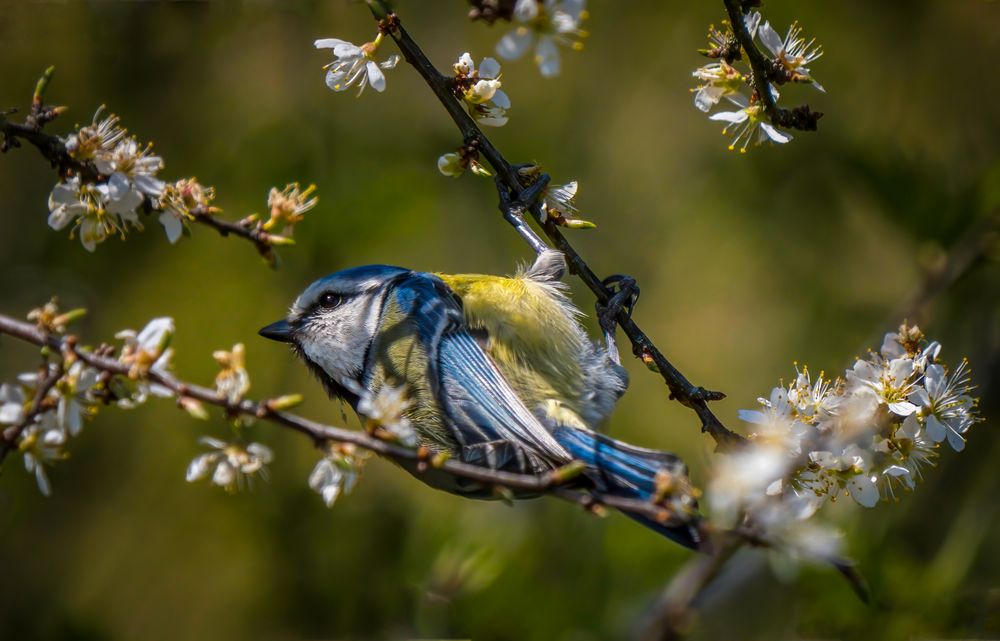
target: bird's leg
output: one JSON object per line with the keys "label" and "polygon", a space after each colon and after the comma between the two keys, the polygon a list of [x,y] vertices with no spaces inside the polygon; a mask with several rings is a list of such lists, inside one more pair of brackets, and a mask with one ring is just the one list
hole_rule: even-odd
{"label": "bird's leg", "polygon": [[605,279],[603,283],[612,293],[607,303],[596,302],[595,305],[598,321],[603,332],[609,356],[617,364],[621,364],[619,352],[616,340],[617,319],[620,312],[624,311],[630,317],[638,299],[640,291],[635,279],[629,276],[616,274]]}
{"label": "bird's leg", "polygon": [[[525,213],[533,207],[549,183],[550,177],[543,173],[538,176],[531,184],[522,190],[515,197],[498,175],[495,180],[500,202],[499,207],[505,218],[529,244],[536,253],[544,252],[548,247],[542,240],[530,227],[524,218]],[[514,166],[516,172],[519,166]]]}

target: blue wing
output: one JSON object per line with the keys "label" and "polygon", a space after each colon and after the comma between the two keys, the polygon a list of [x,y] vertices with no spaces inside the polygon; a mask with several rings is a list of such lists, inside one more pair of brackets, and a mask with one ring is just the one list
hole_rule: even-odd
{"label": "blue wing", "polygon": [[424,273],[413,273],[396,286],[394,294],[401,309],[408,310],[422,344],[427,348],[429,381],[464,461],[512,471],[538,472],[569,462],[572,457],[525,405],[492,361],[465,327],[461,304],[452,291],[437,277]]}

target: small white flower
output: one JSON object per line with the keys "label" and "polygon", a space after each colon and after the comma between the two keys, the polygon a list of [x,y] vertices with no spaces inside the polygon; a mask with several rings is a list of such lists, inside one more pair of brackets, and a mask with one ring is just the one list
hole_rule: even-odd
{"label": "small white flower", "polygon": [[316,189],[316,185],[309,185],[303,190],[297,182],[288,184],[282,189],[271,187],[268,197],[269,219],[263,223],[263,230],[270,232],[281,232],[290,237],[295,225],[304,219],[304,215],[318,204],[318,197],[312,195]]}
{"label": "small white flower", "polygon": [[327,72],[326,83],[329,88],[337,92],[344,91],[353,86],[358,86],[358,96],[368,84],[377,92],[384,92],[386,85],[383,70],[393,69],[401,58],[397,55],[392,55],[380,64],[375,61],[374,56],[383,36],[380,32],[374,42],[358,46],[346,41],[334,38],[320,39],[315,41],[314,46],[319,49],[331,49],[335,60],[324,67]]}
{"label": "small white flower", "polygon": [[453,66],[455,72],[454,87],[457,95],[462,98],[470,115],[482,125],[499,127],[505,125],[508,119],[506,113],[511,106],[510,98],[500,88],[502,84],[500,79],[501,71],[499,63],[493,58],[484,58],[477,69],[470,54],[465,52]]}
{"label": "small white flower", "polygon": [[768,500],[767,489],[783,477],[788,469],[789,459],[784,449],[768,443],[752,443],[734,453],[720,458],[712,479],[708,487],[709,504],[715,521],[726,526],[735,526],[741,513],[758,507]]}
{"label": "small white flower", "polygon": [[101,105],[96,112],[90,125],[85,126],[67,138],[65,144],[67,150],[72,157],[78,160],[87,161],[94,160],[98,154],[111,151],[127,134],[126,130],[119,126],[120,119],[113,113],[106,118],[99,119],[105,107]]}
{"label": "small white flower", "polygon": [[735,130],[733,142],[729,146],[729,150],[734,150],[739,146],[740,153],[745,153],[749,146],[756,146],[768,141],[783,144],[788,142],[793,138],[789,133],[779,131],[767,121],[767,117],[762,104],[758,101],[751,105],[742,94],[726,96],[733,103],[741,109],[734,111],[723,111],[710,115],[711,120],[727,122],[722,133],[727,133],[731,127]]}
{"label": "small white flower", "polygon": [[586,16],[586,0],[518,0],[514,8],[514,20],[519,24],[501,38],[495,50],[500,57],[510,60],[521,58],[534,46],[534,59],[544,77],[556,76],[560,71],[561,64],[558,44],[578,50],[582,48],[582,40],[587,34],[579,27]]}
{"label": "small white flower", "polygon": [[66,438],[65,433],[56,426],[52,411],[38,416],[37,422],[23,431],[18,443],[18,449],[22,452],[25,468],[27,472],[34,475],[40,492],[45,496],[51,496],[51,484],[46,473],[46,467],[65,459],[67,455],[64,449]]}
{"label": "small white flower", "polygon": [[406,390],[405,386],[396,387],[384,386],[375,394],[363,393],[357,405],[357,411],[369,421],[372,427],[380,427],[387,430],[392,439],[406,447],[416,447],[418,443],[417,434],[409,420],[405,415],[406,410],[412,405],[412,401],[406,398]]}
{"label": "small white flower", "polygon": [[719,102],[722,97],[738,93],[744,86],[743,76],[739,71],[724,61],[705,65],[691,73],[694,77],[703,83],[691,91],[695,93],[695,106],[700,110],[706,113]]}
{"label": "small white flower", "polygon": [[[124,237],[130,224],[137,228],[142,228],[134,208],[142,201],[138,194],[130,190],[120,191],[106,183],[93,185],[81,183],[79,177],[74,177],[55,186],[49,198],[50,216],[48,222],[53,229],[60,230],[75,222],[74,233],[78,233],[84,248],[91,252],[110,235],[117,233]],[[117,195],[119,199],[112,198],[112,192]]]}
{"label": "small white flower", "polygon": [[907,399],[914,390],[913,380],[914,368],[913,360],[906,356],[886,361],[876,356],[874,361],[858,360],[852,370],[846,373],[848,384],[855,387],[864,385],[874,391],[880,403],[885,404],[892,413],[905,417],[917,410],[916,406]]}
{"label": "small white flower", "polygon": [[59,380],[53,389],[58,396],[58,404],[56,412],[57,421],[59,428],[67,432],[69,436],[78,436],[82,428],[84,416],[88,415],[90,409],[96,402],[88,395],[99,379],[99,372],[95,369],[85,365],[82,361],[76,361]]}
{"label": "small white flower", "polygon": [[973,413],[974,400],[966,393],[970,390],[966,364],[964,360],[951,376],[947,375],[943,365],[935,364],[927,366],[924,376],[923,385],[916,388],[911,398],[920,405],[919,413],[923,421],[927,436],[936,444],[946,440],[955,451],[962,451],[965,446],[964,434],[977,419]]}
{"label": "small white flower", "polygon": [[924,468],[933,465],[933,461],[936,456],[935,444],[921,428],[916,412],[907,417],[893,435],[893,441],[896,451],[902,459],[902,464],[909,470],[911,477],[918,480],[922,478]]}
{"label": "small white flower", "polygon": [[151,153],[151,146],[140,149],[138,142],[133,138],[121,140],[112,150],[99,152],[96,156],[95,164],[99,172],[109,177],[108,183],[111,188],[111,196],[114,201],[125,199],[131,204],[137,195],[140,203],[143,195],[158,197],[163,191],[165,183],[157,178],[156,174],[164,165],[162,158]]}
{"label": "small white flower", "polygon": [[762,406],[762,410],[738,410],[737,414],[740,419],[755,426],[753,436],[756,441],[771,443],[784,450],[790,458],[801,454],[802,441],[806,434],[806,426],[797,419],[794,407],[789,400],[788,391],[782,387],[774,387],[769,399],[758,398],[758,403]]}
{"label": "small white flower", "polygon": [[23,420],[26,412],[25,408],[26,398],[20,386],[8,384],[4,384],[0,386],[0,425],[17,425]]}
{"label": "small white flower", "polygon": [[[827,494],[835,497],[843,486],[856,502],[866,507],[872,507],[879,501],[880,495],[875,483],[875,477],[871,472],[871,454],[854,444],[849,444],[839,455],[829,451],[815,451],[809,453],[809,461],[826,475],[819,478]],[[809,488],[815,491],[819,489],[814,485]]]}
{"label": "small white flower", "polygon": [[315,491],[320,494],[327,507],[332,507],[340,495],[350,493],[356,483],[357,473],[349,457],[335,455],[331,457],[325,457],[318,461],[308,478],[308,485]]}
{"label": "small white flower", "polygon": [[81,194],[81,184],[79,176],[73,176],[66,181],[58,183],[53,189],[49,198],[50,215],[48,221],[49,226],[58,232],[87,213],[91,203]]}
{"label": "small white flower", "polygon": [[214,188],[204,187],[193,177],[179,180],[165,185],[156,207],[161,210],[158,220],[164,228],[168,240],[171,244],[176,243],[183,233],[186,224],[195,218],[191,211],[197,208],[211,214],[214,209],[209,206],[215,195]]}
{"label": "small white flower", "polygon": [[174,350],[168,347],[174,332],[173,318],[163,317],[151,320],[138,334],[132,330],[124,330],[114,335],[117,339],[125,341],[119,361],[130,366],[130,378],[136,381],[135,389],[124,389],[125,382],[119,376],[114,381],[120,388],[115,390],[119,397],[118,405],[129,410],[145,402],[150,394],[168,399],[174,395],[173,391],[163,385],[146,380],[149,373],[161,376],[168,376]]}
{"label": "small white flower", "polygon": [[245,366],[245,346],[240,343],[235,345],[230,352],[220,350],[213,352],[213,357],[222,368],[215,378],[217,393],[230,404],[239,403],[250,388],[250,378]]}
{"label": "small white flower", "polygon": [[790,25],[784,41],[767,21],[759,29],[758,34],[762,43],[768,48],[778,62],[783,65],[791,81],[810,83],[822,92],[826,92],[824,88],[811,77],[808,66],[823,55],[822,47],[817,44],[815,39],[807,41],[801,35],[801,30],[797,22]]}
{"label": "small white flower", "polygon": [[[594,223],[576,217],[579,212],[575,200],[579,187],[577,180],[561,185],[551,185],[546,187],[542,193],[540,207],[536,215],[542,224],[551,221],[558,225],[575,229],[591,229],[597,227]],[[532,166],[520,169],[520,174],[532,180],[536,179],[541,172],[537,166]]]}
{"label": "small white flower", "polygon": [[199,455],[191,461],[186,472],[186,480],[193,483],[210,475],[212,484],[222,487],[229,491],[235,491],[247,487],[256,476],[266,480],[268,475],[267,465],[274,459],[270,448],[258,443],[252,443],[245,445],[241,443],[230,443],[210,437],[200,437],[199,442],[213,450]]}

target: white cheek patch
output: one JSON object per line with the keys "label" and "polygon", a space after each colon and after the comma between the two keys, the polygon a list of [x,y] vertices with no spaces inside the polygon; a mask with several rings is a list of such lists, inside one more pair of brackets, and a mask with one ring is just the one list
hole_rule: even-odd
{"label": "white cheek patch", "polygon": [[348,301],[336,309],[311,319],[300,335],[300,347],[308,359],[318,365],[334,380],[346,387],[349,381],[355,381],[364,368],[364,359],[369,345],[378,328],[380,306],[370,297],[365,296]]}

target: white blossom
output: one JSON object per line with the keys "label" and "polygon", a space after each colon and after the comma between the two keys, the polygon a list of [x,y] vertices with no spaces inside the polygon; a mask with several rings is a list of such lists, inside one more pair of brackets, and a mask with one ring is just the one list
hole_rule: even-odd
{"label": "white blossom", "polygon": [[[731,525],[743,518],[747,526],[760,530],[760,536],[773,543],[798,549],[807,541],[799,536],[806,531],[797,522],[810,518],[826,501],[849,495],[857,504],[870,508],[884,500],[897,500],[902,493],[914,490],[925,468],[934,462],[937,444],[946,440],[957,451],[966,445],[964,435],[978,419],[965,360],[950,376],[944,366],[936,362],[942,348],[936,342],[927,343],[918,328],[903,325],[897,333],[887,334],[878,352],[871,352],[845,372],[845,378],[831,381],[822,374],[814,380],[807,368],[797,369],[793,383],[774,387],[768,399],[757,399],[761,409],[741,410],[738,415],[751,426],[747,444],[721,461],[707,490],[714,516]],[[832,550],[828,536],[823,544],[808,548],[808,555],[819,556]]]}
{"label": "white blossom", "polygon": [[577,49],[582,48],[582,39],[587,34],[579,27],[586,16],[586,0],[518,0],[514,8],[513,17],[517,25],[500,39],[495,50],[500,57],[510,60],[521,58],[534,47],[534,59],[542,75],[546,77],[557,75],[561,67],[559,45]]}
{"label": "white blossom", "polygon": [[808,66],[823,55],[822,47],[817,44],[815,39],[807,40],[801,36],[801,29],[796,22],[790,26],[783,40],[768,22],[764,22],[760,27],[757,35],[765,46],[786,70],[791,81],[810,83],[820,91],[825,92],[824,88],[811,77]]}
{"label": "white blossom", "polygon": [[890,360],[879,358],[873,361],[867,360],[858,360],[852,370],[847,372],[846,377],[849,386],[865,386],[873,391],[881,404],[885,404],[892,413],[905,417],[917,410],[916,406],[907,399],[914,390],[913,376],[914,372],[914,364],[912,358],[904,356]]}
{"label": "white blossom", "polygon": [[217,394],[231,404],[239,403],[250,388],[250,378],[245,366],[245,346],[241,343],[235,345],[230,352],[220,350],[213,352],[213,357],[222,368],[215,378]]}
{"label": "white blossom", "polygon": [[119,200],[114,200],[111,195],[112,189],[107,183],[101,183],[94,185],[82,184],[78,175],[68,180],[57,184],[50,195],[49,202],[50,215],[48,220],[49,226],[58,231],[73,223],[74,233],[78,233],[84,248],[91,252],[110,235],[117,233],[124,238],[129,225],[141,228],[135,209],[139,201],[125,195]]}
{"label": "white blossom", "polygon": [[235,442],[231,443],[210,437],[200,437],[199,442],[213,450],[194,457],[188,466],[185,479],[190,483],[211,476],[211,483],[224,488],[229,491],[235,491],[247,487],[255,477],[259,477],[266,480],[268,475],[267,465],[273,460],[272,450],[259,443],[244,444]]}
{"label": "white blossom", "polygon": [[358,46],[346,41],[334,38],[320,39],[315,41],[314,46],[319,49],[331,49],[335,60],[324,67],[327,72],[326,83],[329,88],[337,92],[344,91],[353,86],[358,86],[358,96],[369,84],[376,92],[383,92],[386,86],[384,70],[394,69],[401,57],[393,54],[381,63],[375,61],[374,56],[383,36],[380,32],[375,41]]}
{"label": "white blossom", "polygon": [[186,224],[194,218],[191,210],[199,208],[211,214],[214,209],[209,206],[215,195],[214,188],[202,186],[197,179],[192,177],[178,180],[174,183],[166,184],[160,196],[157,208],[161,210],[158,219],[164,229],[170,244],[176,243],[183,233]]}
{"label": "white blossom", "polygon": [[0,425],[10,426],[19,424],[24,418],[26,411],[25,407],[26,399],[24,394],[20,386],[5,383],[0,386]]}
{"label": "white blossom", "polygon": [[728,149],[735,150],[738,146],[741,153],[745,153],[749,146],[756,146],[768,141],[783,144],[788,142],[793,138],[789,133],[778,131],[768,120],[763,106],[759,101],[752,104],[741,94],[726,96],[734,104],[741,108],[735,111],[723,111],[712,114],[709,119],[727,123],[723,130],[725,134],[732,128],[734,132],[734,138]]}
{"label": "white blossom", "polygon": [[143,196],[159,197],[166,184],[155,176],[164,165],[162,158],[151,153],[151,145],[140,149],[138,142],[133,137],[120,141],[112,150],[99,152],[95,159],[95,164],[100,173],[107,176],[112,200],[117,201],[124,200],[130,205],[133,201],[132,210],[142,201]]}
{"label": "white blossom", "polygon": [[385,386],[374,394],[364,392],[361,396],[357,406],[358,413],[365,417],[373,426],[385,429],[393,440],[406,447],[416,447],[418,443],[417,433],[404,413],[413,404],[406,396],[406,386],[395,387]]}
{"label": "white blossom", "polygon": [[706,113],[720,101],[723,97],[736,94],[744,87],[743,75],[732,66],[724,61],[711,63],[695,70],[692,75],[703,84],[691,90],[695,93],[694,101],[697,108]]}
{"label": "white blossom", "polygon": [[52,412],[41,415],[37,423],[28,427],[22,432],[18,447],[22,454],[26,471],[34,475],[40,492],[45,496],[51,496],[52,490],[45,468],[56,462],[66,458],[64,447],[67,438],[63,431],[55,427]]}
{"label": "white blossom", "polygon": [[974,400],[967,394],[970,391],[966,360],[962,362],[950,377],[942,365],[934,364],[927,366],[924,374],[923,385],[916,387],[911,397],[913,401],[919,405],[919,417],[922,421],[927,435],[935,444],[946,440],[955,451],[962,451],[965,446],[964,434],[976,420],[973,414]]}
{"label": "white blossom", "polygon": [[308,480],[309,487],[320,494],[327,507],[332,507],[340,495],[350,493],[357,481],[357,473],[354,465],[349,457],[337,454],[320,459],[310,474]]}
{"label": "white blossom", "polygon": [[501,67],[495,59],[487,57],[483,59],[477,69],[470,54],[466,51],[453,66],[455,73],[454,85],[456,93],[461,97],[470,115],[481,125],[498,127],[505,125],[508,119],[506,113],[511,107],[510,99],[501,89]]}
{"label": "white blossom", "polygon": [[112,113],[104,119],[99,118],[104,109],[103,104],[95,113],[91,124],[81,128],[76,132],[67,137],[65,144],[67,151],[73,158],[84,161],[93,161],[100,153],[109,152],[127,135],[126,130],[119,126],[120,118]]}
{"label": "white blossom", "polygon": [[[55,411],[55,426],[69,436],[78,436],[82,428],[83,418],[89,414],[89,410],[96,402],[89,394],[99,380],[99,371],[77,359],[49,390],[49,395],[57,399]],[[42,375],[36,371],[18,376],[19,382],[28,387],[37,389],[43,378],[55,372],[55,365],[51,365],[47,374]]]}
{"label": "white blossom", "polygon": [[163,317],[151,320],[138,334],[132,330],[123,330],[114,336],[120,340],[124,340],[124,344],[120,358],[121,362],[130,366],[130,379],[135,381],[134,389],[125,387],[125,383],[120,377],[113,380],[119,387],[115,390],[119,397],[118,405],[129,410],[145,402],[150,394],[165,398],[174,396],[173,391],[158,383],[146,380],[150,373],[162,376],[168,376],[174,350],[168,347],[174,332],[173,318]]}

